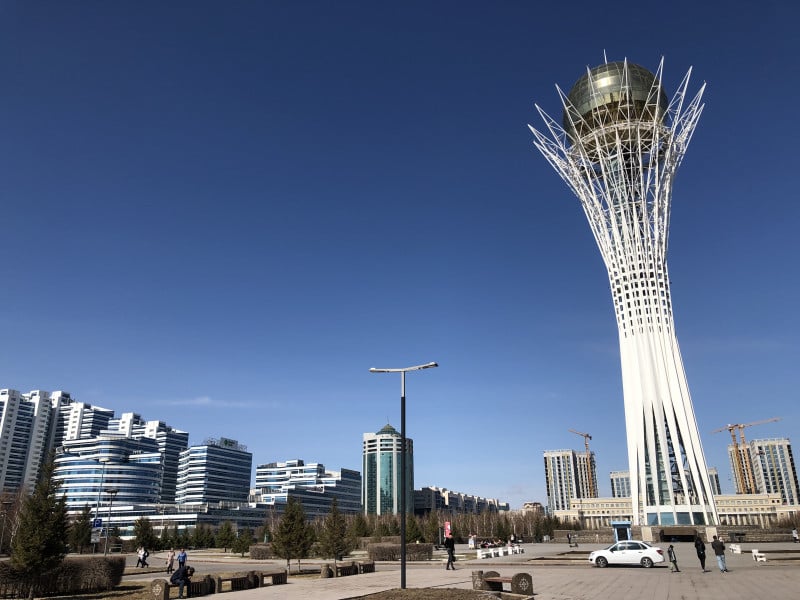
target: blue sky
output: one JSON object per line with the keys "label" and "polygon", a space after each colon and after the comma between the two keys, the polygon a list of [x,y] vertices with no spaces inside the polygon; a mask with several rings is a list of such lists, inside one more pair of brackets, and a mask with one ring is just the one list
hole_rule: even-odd
{"label": "blue sky", "polygon": [[748,438],[794,436],[800,422],[797,398],[798,331],[797,202],[796,38],[797,6],[769,0],[724,11],[680,1],[623,11],[580,0],[564,5],[529,2],[2,2],[0,6],[0,277],[0,387],[70,391],[79,400],[164,421],[191,433],[190,443],[225,435],[248,445],[257,464],[294,458],[360,470],[362,434],[390,422],[399,428],[400,375],[370,375],[369,367],[402,367],[436,360],[441,367],[407,376],[407,432],[415,441],[416,486],[437,485],[512,502],[546,501],[542,451],[583,446],[569,428],[592,433],[602,494],[610,494],[607,471],[627,468],[617,332],[605,271],[579,203],[533,146],[527,123],[538,124],[533,102],[559,116],[556,83],[567,90],[589,65],[626,58],[654,70],[664,55],[664,83],[670,94],[691,65],[693,93],[706,81],[706,108],[675,183],[669,258],[676,326],[708,463],[719,468],[724,492],[732,490],[726,452],[728,433],[710,434],[720,426],[780,416],[782,421],[745,430]]}

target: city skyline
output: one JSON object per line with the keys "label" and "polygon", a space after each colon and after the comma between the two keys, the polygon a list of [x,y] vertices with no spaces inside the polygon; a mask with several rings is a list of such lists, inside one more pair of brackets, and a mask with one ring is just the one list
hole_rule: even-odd
{"label": "city skyline", "polygon": [[[643,15],[612,14],[595,4],[545,9],[528,4],[410,3],[401,7],[321,3],[244,5],[232,9],[218,2],[36,4],[10,1],[0,6],[0,72],[7,84],[0,103],[5,132],[0,142],[4,228],[0,272],[8,287],[0,302],[0,379],[8,389],[68,391],[80,402],[161,419],[191,433],[190,445],[221,434],[244,442],[256,457],[316,457],[326,464],[360,470],[360,436],[388,422],[399,428],[399,381],[369,374],[368,369],[438,361],[440,368],[407,377],[407,435],[415,441],[415,487],[444,486],[510,502],[547,501],[541,451],[582,445],[569,428],[592,433],[601,496],[610,496],[607,472],[627,469],[617,335],[605,274],[579,205],[534,149],[526,126],[535,120],[534,100],[551,113],[559,111],[553,83],[567,90],[588,66],[626,58],[653,71],[665,56],[666,92],[675,92],[678,76],[693,66],[693,81],[707,82],[706,109],[675,182],[669,258],[676,326],[708,466],[719,468],[722,492],[732,493],[725,434],[710,433],[723,425],[783,417],[747,432],[753,438],[792,437],[800,424],[793,374],[798,358],[794,224],[800,210],[793,196],[793,121],[764,119],[794,93],[792,30],[798,7],[758,6],[727,12],[683,2],[643,27]],[[499,460],[493,449],[510,440],[515,451]]]}

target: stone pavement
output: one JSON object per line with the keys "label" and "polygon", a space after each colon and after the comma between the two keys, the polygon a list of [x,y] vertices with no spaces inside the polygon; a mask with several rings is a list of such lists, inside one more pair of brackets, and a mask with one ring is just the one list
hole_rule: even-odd
{"label": "stone pavement", "polygon": [[[706,573],[701,572],[692,543],[675,543],[681,573],[671,573],[667,562],[650,569],[638,567],[612,567],[601,569],[591,566],[582,554],[584,562],[558,564],[557,556],[570,550],[564,544],[526,545],[526,554],[489,559],[459,560],[455,571],[446,571],[442,562],[410,562],[407,566],[407,588],[449,588],[472,589],[472,570],[493,570],[509,576],[522,571],[532,573],[536,600],[607,600],[613,598],[658,600],[683,599],[721,600],[787,599],[798,597],[800,586],[800,560],[769,560],[765,563],[754,563],[747,543],[740,555],[726,554],[729,573],[719,572],[712,552],[708,556]],[[232,600],[346,600],[400,587],[399,565],[379,562],[376,573],[329,579],[313,578],[290,578],[289,584],[236,592]],[[762,545],[758,547],[768,551],[785,548],[792,551],[793,543]],[[578,550],[587,551],[602,546],[588,545]]]}

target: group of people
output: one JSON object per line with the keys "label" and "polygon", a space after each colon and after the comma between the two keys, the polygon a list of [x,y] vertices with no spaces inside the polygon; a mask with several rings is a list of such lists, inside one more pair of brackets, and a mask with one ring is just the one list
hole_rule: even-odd
{"label": "group of people", "polygon": [[[715,555],[720,572],[727,573],[728,571],[726,564],[725,549],[724,543],[714,534],[711,546]],[[694,542],[695,550],[703,572],[708,572],[705,566],[706,562],[706,546],[700,536],[696,536]],[[677,561],[677,556],[673,545],[671,543],[667,550],[668,559],[671,564],[671,572],[680,572]]]}
{"label": "group of people", "polygon": [[145,547],[141,546],[137,549],[137,560],[136,567],[148,567],[147,559],[149,555],[148,551]]}

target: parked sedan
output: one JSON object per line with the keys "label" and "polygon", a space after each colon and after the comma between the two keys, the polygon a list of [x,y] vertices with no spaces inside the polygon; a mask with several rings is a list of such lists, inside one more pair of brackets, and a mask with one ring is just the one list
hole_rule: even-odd
{"label": "parked sedan", "polygon": [[664,554],[661,548],[652,546],[645,542],[641,541],[628,540],[618,542],[604,549],[591,552],[589,556],[589,561],[598,567],[602,568],[611,564],[630,565],[640,565],[646,568],[652,567],[656,563],[665,562]]}

